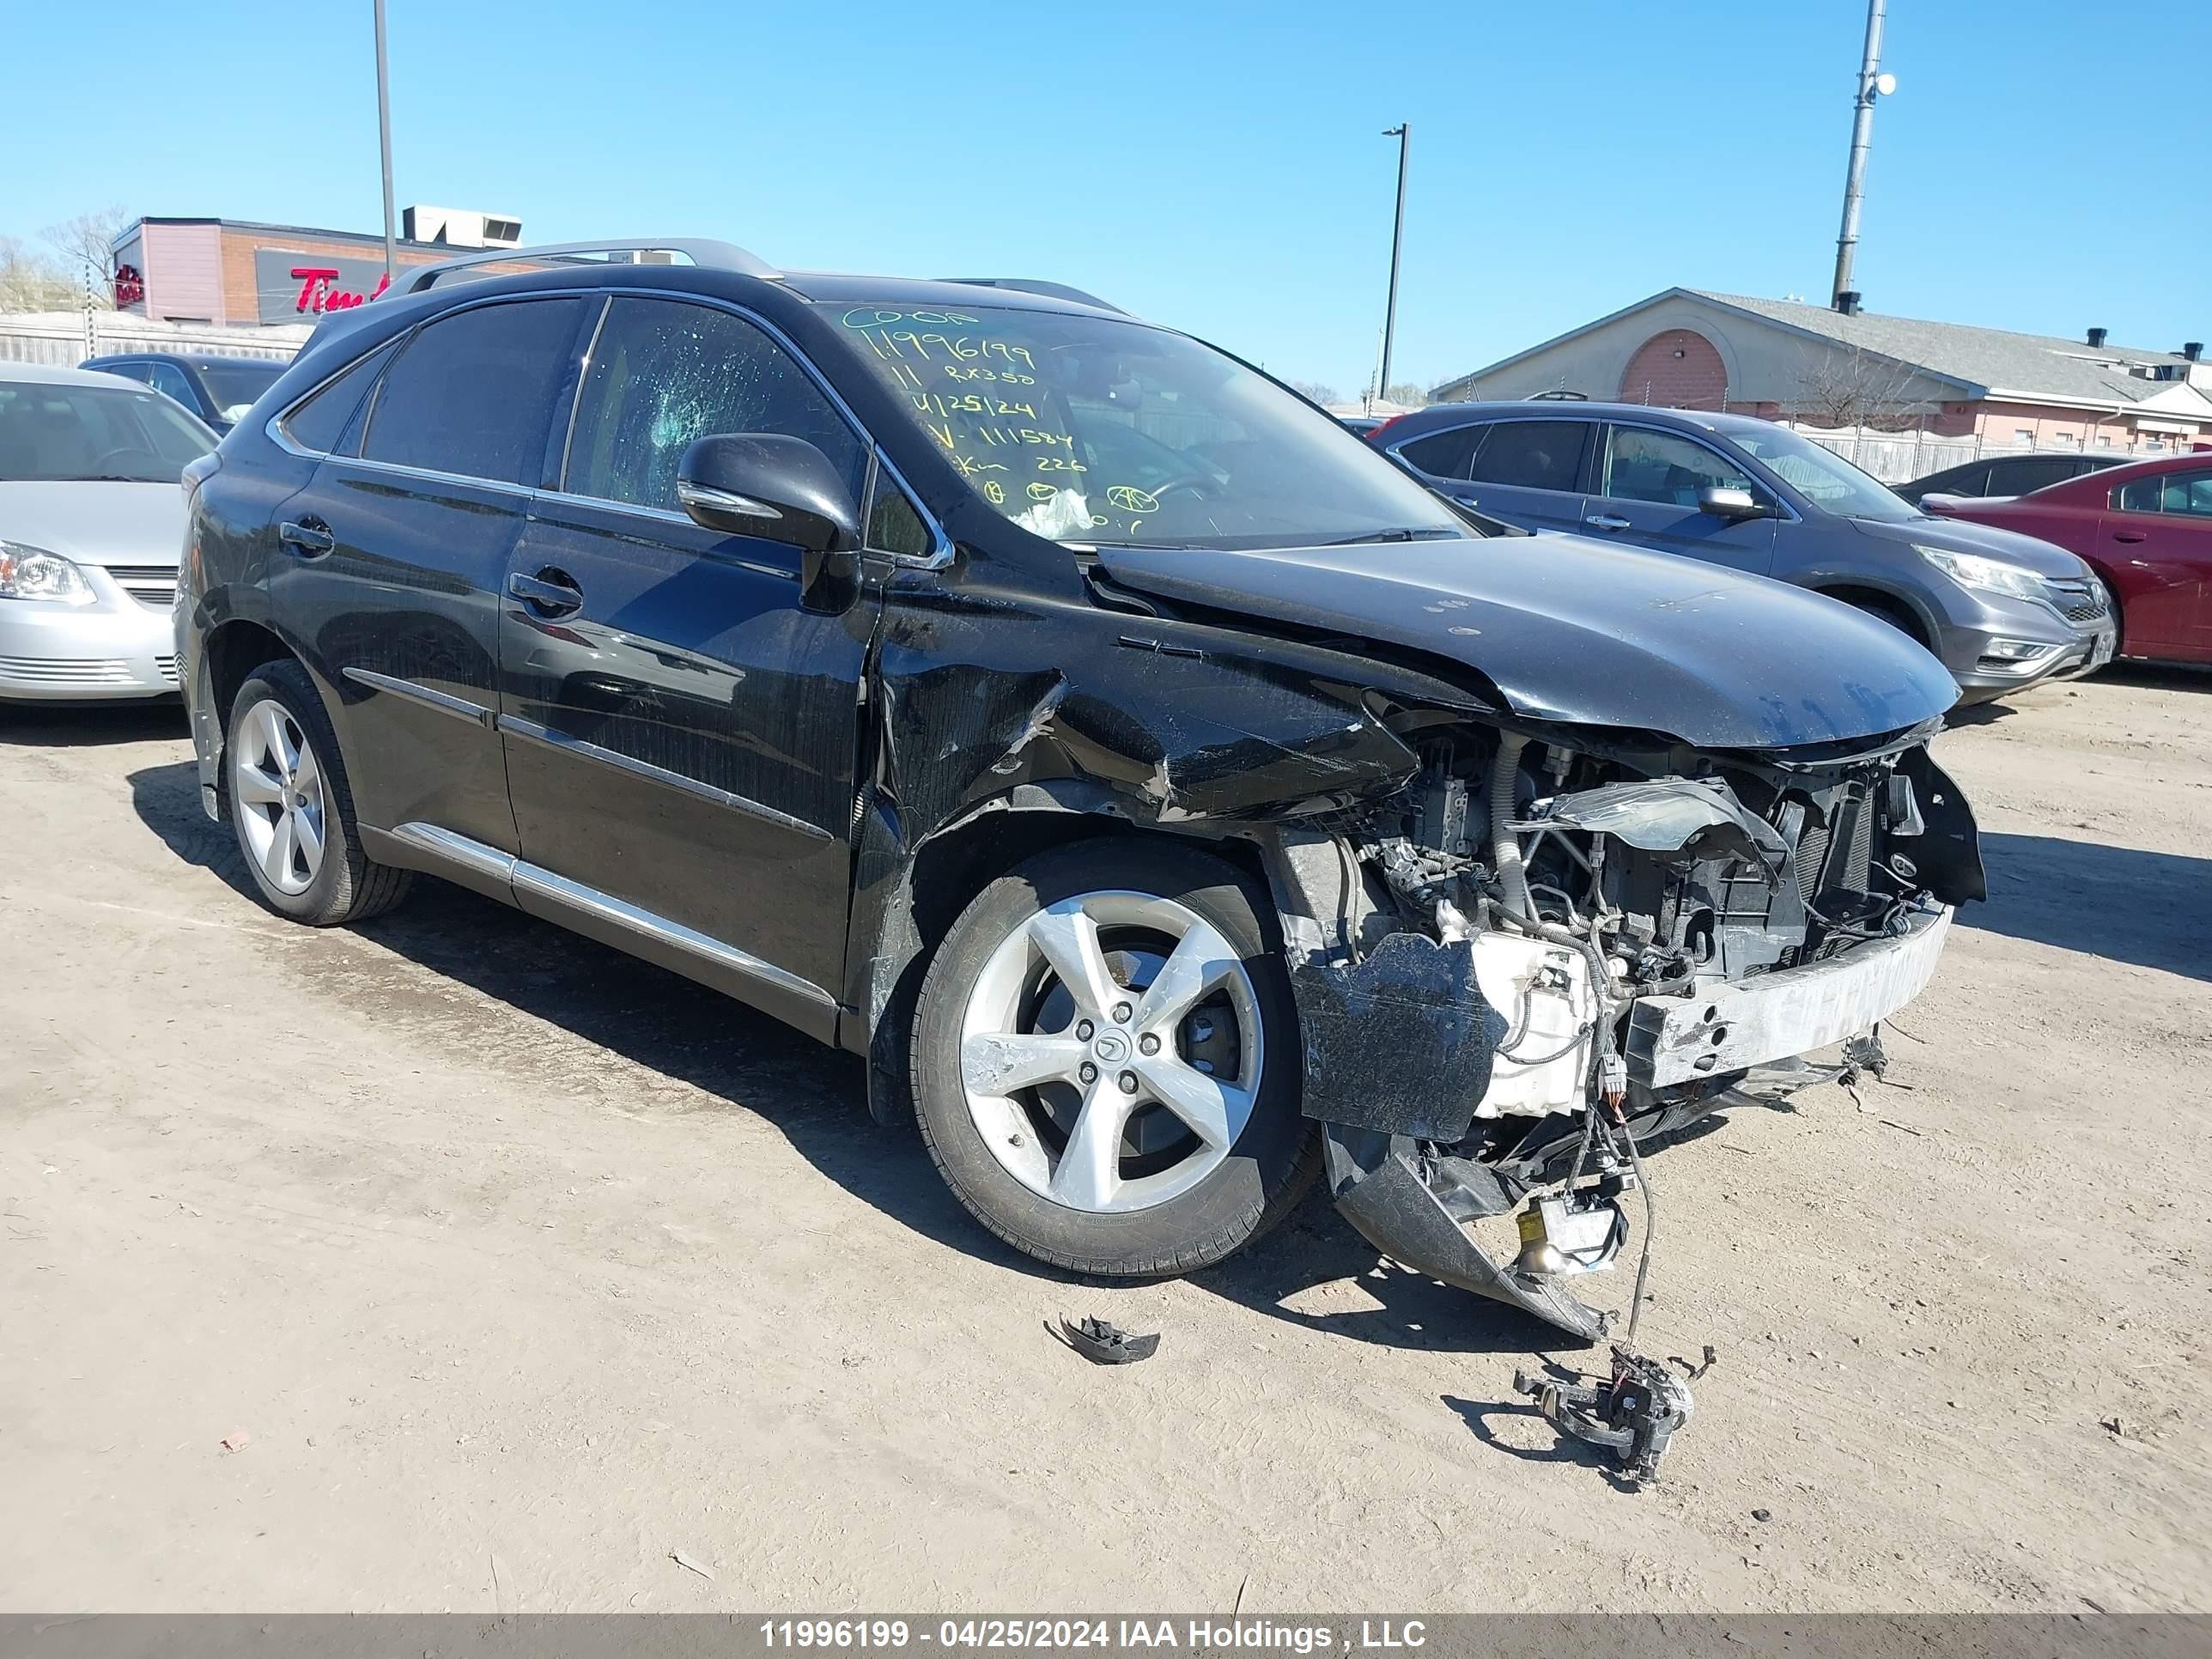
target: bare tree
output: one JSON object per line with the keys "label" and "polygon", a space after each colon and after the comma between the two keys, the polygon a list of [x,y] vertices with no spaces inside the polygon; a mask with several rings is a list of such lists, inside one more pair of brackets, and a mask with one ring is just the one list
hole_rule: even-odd
{"label": "bare tree", "polygon": [[1810,358],[1798,377],[1797,415],[1815,424],[1832,428],[1862,427],[1897,421],[1908,415],[1914,371],[1906,365],[1854,346],[1826,349]]}
{"label": "bare tree", "polygon": [[1340,394],[1335,388],[1322,382],[1309,380],[1297,380],[1290,383],[1293,389],[1317,404],[1327,405],[1340,401]]}
{"label": "bare tree", "polygon": [[112,241],[135,217],[119,205],[82,214],[43,229],[41,238],[58,252],[74,291],[70,304],[82,304],[82,285],[90,271],[94,305],[108,309],[113,307]]}
{"label": "bare tree", "polygon": [[1431,401],[1428,390],[1418,383],[1400,381],[1388,387],[1383,396],[1387,400],[1405,408],[1414,409],[1425,407]]}
{"label": "bare tree", "polygon": [[0,235],[0,312],[33,312],[76,309],[82,299],[77,281],[48,254],[15,237]]}

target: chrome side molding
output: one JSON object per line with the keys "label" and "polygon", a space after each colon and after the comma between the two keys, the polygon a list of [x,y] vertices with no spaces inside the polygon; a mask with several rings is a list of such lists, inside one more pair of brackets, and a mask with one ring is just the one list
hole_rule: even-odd
{"label": "chrome side molding", "polygon": [[828,1010],[836,1010],[835,998],[817,985],[731,945],[593,889],[525,862],[519,862],[514,878],[517,890],[527,890],[565,908],[589,915],[643,939],[670,946]]}
{"label": "chrome side molding", "polygon": [[441,863],[510,884],[519,894],[526,890],[563,910],[595,919],[647,942],[656,943],[755,981],[828,1012],[838,1010],[835,998],[823,988],[726,943],[468,837],[430,823],[409,821],[387,832],[392,840],[422,855],[433,867]]}
{"label": "chrome side molding", "polygon": [[393,839],[436,859],[462,866],[495,881],[512,883],[519,861],[515,856],[427,822],[404,823],[390,832]]}
{"label": "chrome side molding", "polygon": [[494,712],[490,708],[413,682],[352,665],[345,665],[340,671],[343,678],[375,690],[386,692],[466,720],[488,729],[494,726]]}
{"label": "chrome side molding", "polygon": [[504,714],[497,716],[496,726],[501,732],[609,766],[665,787],[673,788],[815,841],[828,842],[839,839],[823,828],[746,798],[644,761],[550,729],[537,722]]}

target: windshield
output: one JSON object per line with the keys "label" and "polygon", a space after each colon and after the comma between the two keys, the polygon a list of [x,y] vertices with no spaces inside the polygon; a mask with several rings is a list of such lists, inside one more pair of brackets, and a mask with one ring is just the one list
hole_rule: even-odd
{"label": "windshield", "polygon": [[1732,429],[1725,434],[1740,448],[1761,461],[1804,495],[1816,508],[1838,516],[1894,522],[1910,521],[1926,516],[1869,474],[1836,453],[1781,427],[1763,427],[1754,430]]}
{"label": "windshield", "polygon": [[228,362],[200,363],[198,369],[213,403],[225,420],[235,421],[242,416],[289,365],[276,362],[240,359]]}
{"label": "windshield", "polygon": [[215,447],[216,435],[185,410],[150,391],[33,381],[0,381],[0,482],[102,480],[177,483],[185,465]]}
{"label": "windshield", "polygon": [[1443,503],[1317,410],[1219,352],[1171,332],[1114,319],[986,306],[953,310],[836,303],[819,306],[979,495],[1016,525],[1064,544],[1251,548],[1469,533]]}

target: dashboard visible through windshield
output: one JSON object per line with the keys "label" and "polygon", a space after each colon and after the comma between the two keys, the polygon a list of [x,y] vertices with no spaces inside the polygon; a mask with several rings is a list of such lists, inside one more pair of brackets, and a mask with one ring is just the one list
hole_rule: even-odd
{"label": "dashboard visible through windshield", "polygon": [[936,309],[837,302],[819,307],[975,491],[1011,521],[1040,536],[1077,548],[1113,544],[1237,549],[1468,533],[1443,504],[1328,416],[1224,354],[1164,329],[1104,317],[989,306]]}

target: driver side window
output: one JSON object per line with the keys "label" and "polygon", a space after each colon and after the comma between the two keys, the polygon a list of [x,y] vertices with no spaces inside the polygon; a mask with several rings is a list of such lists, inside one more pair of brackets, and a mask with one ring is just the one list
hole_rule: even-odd
{"label": "driver side window", "polygon": [[1696,508],[1700,489],[1712,488],[1745,490],[1758,497],[1763,495],[1745,471],[1699,443],[1676,434],[1642,428],[1614,427],[1609,428],[1600,494],[1607,498]]}
{"label": "driver side window", "polygon": [[199,413],[199,405],[191,386],[180,369],[172,363],[156,362],[148,364],[150,384],[156,389],[195,414]]}
{"label": "driver side window", "polygon": [[804,439],[819,447],[859,502],[866,485],[868,453],[854,432],[793,357],[746,319],[714,307],[680,301],[617,297],[593,343],[568,442],[562,489],[574,495],[677,513],[676,474],[684,451],[696,438],[722,433],[769,433]]}

